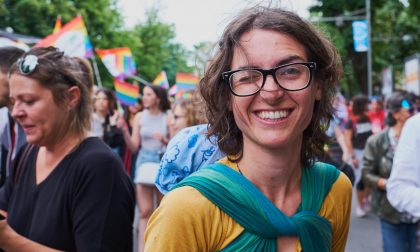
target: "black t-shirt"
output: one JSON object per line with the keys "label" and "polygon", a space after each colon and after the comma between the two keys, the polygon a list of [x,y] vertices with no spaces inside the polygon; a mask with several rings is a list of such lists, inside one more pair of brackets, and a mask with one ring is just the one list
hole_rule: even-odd
{"label": "black t-shirt", "polygon": [[353,148],[363,150],[367,141],[367,140],[372,134],[372,126],[370,121],[368,117],[364,117],[366,118],[361,118],[357,120],[355,120],[355,123],[351,120],[350,119],[346,122],[345,127],[346,129],[350,129],[353,131],[352,140]]}
{"label": "black t-shirt", "polygon": [[67,251],[132,251],[132,225],[134,217],[135,201],[135,195],[134,188],[129,178],[125,174],[121,160],[99,138],[91,137],[86,139],[72,152],[63,159],[44,181],[36,186],[35,169],[36,158],[39,148],[35,147],[29,154],[26,165],[22,166],[21,174],[15,185],[13,181],[14,173],[10,176],[6,184],[0,191],[0,209],[8,211],[8,223],[19,234],[41,244],[55,249]]}

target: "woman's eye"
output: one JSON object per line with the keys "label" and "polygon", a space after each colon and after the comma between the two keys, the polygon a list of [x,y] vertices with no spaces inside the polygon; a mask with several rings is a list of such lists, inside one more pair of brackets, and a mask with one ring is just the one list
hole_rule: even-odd
{"label": "woman's eye", "polygon": [[28,105],[33,105],[35,101],[36,100],[27,100],[23,102]]}
{"label": "woman's eye", "polygon": [[295,68],[288,68],[284,70],[283,74],[290,75],[296,75],[301,73],[301,71],[299,69]]}

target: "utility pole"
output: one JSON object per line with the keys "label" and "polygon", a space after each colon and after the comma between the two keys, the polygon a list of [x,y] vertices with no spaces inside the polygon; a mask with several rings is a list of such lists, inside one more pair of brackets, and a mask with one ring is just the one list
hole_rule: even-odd
{"label": "utility pole", "polygon": [[368,26],[368,42],[367,61],[367,77],[368,93],[369,97],[372,96],[372,50],[371,21],[371,0],[366,0],[366,18]]}

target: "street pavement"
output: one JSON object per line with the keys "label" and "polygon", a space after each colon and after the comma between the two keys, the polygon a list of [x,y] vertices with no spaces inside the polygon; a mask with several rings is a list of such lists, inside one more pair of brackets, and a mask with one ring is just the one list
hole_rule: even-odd
{"label": "street pavement", "polygon": [[352,209],[349,234],[346,247],[346,252],[383,252],[379,219],[374,214],[370,213],[364,218],[360,218],[355,215],[355,208],[356,204],[355,199],[356,194],[354,190],[353,192]]}

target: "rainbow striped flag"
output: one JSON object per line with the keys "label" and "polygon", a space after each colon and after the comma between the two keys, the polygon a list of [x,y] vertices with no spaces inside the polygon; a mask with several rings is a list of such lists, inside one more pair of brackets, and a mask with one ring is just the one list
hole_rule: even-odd
{"label": "rainbow striped flag", "polygon": [[193,91],[195,91],[191,89],[189,90],[184,90],[178,91],[175,95],[175,100],[180,99],[189,100],[187,99],[192,99],[193,95]]}
{"label": "rainbow striped flag", "polygon": [[114,85],[116,92],[116,96],[118,100],[121,104],[129,105],[135,105],[139,96],[139,87],[123,81],[117,78],[114,78]]}
{"label": "rainbow striped flag", "polygon": [[58,48],[63,51],[66,55],[74,57],[82,57],[89,58],[93,57],[93,49],[89,39],[85,25],[81,16],[79,15],[73,19],[69,22],[64,25],[59,31],[48,36],[36,44],[35,47],[44,47],[53,46]]}
{"label": "rainbow striped flag", "polygon": [[61,15],[58,15],[56,21],[56,22],[53,29],[53,34],[54,34],[60,31],[62,27],[62,20]]}
{"label": "rainbow striped flag", "polygon": [[199,78],[196,76],[192,74],[188,73],[177,73],[176,76],[176,84],[178,91],[188,89],[195,89],[199,81]]}
{"label": "rainbow striped flag", "polygon": [[165,71],[161,71],[157,76],[152,83],[155,85],[159,85],[159,86],[164,88],[167,89],[169,88],[169,84],[166,73]]}
{"label": "rainbow striped flag", "polygon": [[175,96],[178,91],[177,86],[178,85],[173,85],[173,87],[172,85],[168,91],[168,96]]}
{"label": "rainbow striped flag", "polygon": [[108,70],[111,74],[113,76],[117,78],[124,78],[128,76],[132,76],[136,74],[136,66],[130,48],[124,47],[123,48],[119,48],[107,49],[103,50],[97,49],[95,50],[98,55]]}

